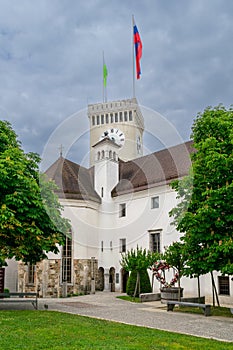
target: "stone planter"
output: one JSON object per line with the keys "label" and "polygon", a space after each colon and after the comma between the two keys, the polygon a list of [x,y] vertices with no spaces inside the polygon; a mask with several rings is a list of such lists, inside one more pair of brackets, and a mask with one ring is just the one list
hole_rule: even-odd
{"label": "stone planter", "polygon": [[[160,289],[161,293],[161,300],[178,300],[178,296],[179,288],[177,287],[171,287],[169,288],[162,288]],[[183,295],[183,288],[180,288],[180,297],[184,296]]]}

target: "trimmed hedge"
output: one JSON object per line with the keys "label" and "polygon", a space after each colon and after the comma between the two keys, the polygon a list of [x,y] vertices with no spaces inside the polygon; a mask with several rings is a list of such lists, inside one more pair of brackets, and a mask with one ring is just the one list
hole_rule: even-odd
{"label": "trimmed hedge", "polygon": [[[140,293],[151,293],[152,291],[152,289],[149,277],[147,270],[144,270],[140,271]],[[127,282],[126,291],[127,295],[131,296],[135,295],[134,294],[137,278],[137,271],[133,270],[130,275]],[[137,289],[136,297],[139,297],[139,290]]]}

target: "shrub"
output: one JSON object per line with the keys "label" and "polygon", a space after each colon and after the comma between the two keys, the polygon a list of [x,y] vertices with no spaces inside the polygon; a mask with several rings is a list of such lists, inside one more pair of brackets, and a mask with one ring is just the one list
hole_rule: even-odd
{"label": "shrub", "polygon": [[[150,282],[149,276],[147,270],[143,270],[141,271],[140,272],[140,293],[150,293],[152,292],[152,288]],[[132,296],[134,296],[134,293],[137,280],[137,271],[135,270],[134,269],[131,273],[127,282],[126,291],[127,295]],[[137,287],[137,291],[135,296],[138,297],[139,295],[139,290]]]}

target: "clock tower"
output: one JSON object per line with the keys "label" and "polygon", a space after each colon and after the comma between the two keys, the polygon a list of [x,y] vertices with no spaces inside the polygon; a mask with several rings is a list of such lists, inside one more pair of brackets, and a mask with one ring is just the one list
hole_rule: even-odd
{"label": "clock tower", "polygon": [[139,106],[135,97],[127,100],[113,101],[88,105],[88,116],[90,124],[90,166],[94,165],[95,158],[93,146],[94,145],[107,137],[114,142],[119,148],[119,158],[125,161],[134,159],[143,155],[143,142],[144,120]]}

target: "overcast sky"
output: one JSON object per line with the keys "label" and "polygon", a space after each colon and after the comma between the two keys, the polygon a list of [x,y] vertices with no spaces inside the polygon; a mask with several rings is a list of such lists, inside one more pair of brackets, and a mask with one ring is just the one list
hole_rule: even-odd
{"label": "overcast sky", "polygon": [[[232,104],[233,80],[233,0],[147,0],[139,1],[84,0],[36,0],[0,0],[0,118],[11,122],[26,152],[33,151],[42,155],[46,144],[55,130],[65,123],[70,116],[86,108],[88,103],[102,102],[102,53],[104,49],[108,73],[107,90],[108,100],[132,98],[132,14],[134,14],[143,45],[143,56],[141,62],[142,75],[140,80],[136,81],[136,96],[140,104],[160,113],[167,121],[173,125],[184,141],[189,139],[193,120],[199,111],[203,111],[206,106],[215,106],[222,102],[227,108]],[[65,150],[66,143],[61,132],[57,145],[53,145],[54,149],[53,160],[59,155],[59,144],[64,144],[64,152],[68,152],[71,160],[80,161],[89,147],[88,140],[88,120],[84,111],[74,122],[74,129],[82,125],[82,135],[79,145],[72,150]]]}

